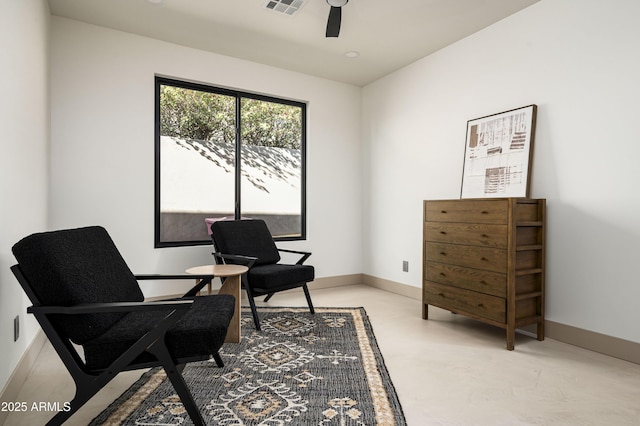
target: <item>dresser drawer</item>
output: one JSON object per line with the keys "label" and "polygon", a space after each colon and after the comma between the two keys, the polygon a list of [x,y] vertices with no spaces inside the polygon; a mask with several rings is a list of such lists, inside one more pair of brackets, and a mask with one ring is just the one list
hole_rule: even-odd
{"label": "dresser drawer", "polygon": [[454,265],[432,262],[426,262],[425,280],[474,291],[499,297],[506,298],[506,274],[486,271]]}
{"label": "dresser drawer", "polygon": [[424,238],[426,241],[463,244],[486,247],[507,248],[507,225],[483,224],[459,223],[437,222],[425,222],[424,227]]}
{"label": "dresser drawer", "polygon": [[507,269],[507,251],[508,250],[451,244],[430,242],[424,246],[425,261],[430,261],[496,272],[505,273]]}
{"label": "dresser drawer", "polygon": [[438,306],[456,313],[464,313],[494,321],[502,323],[506,322],[506,299],[457,288],[428,281],[424,281],[424,293],[425,302],[431,305]]}
{"label": "dresser drawer", "polygon": [[446,222],[480,223],[507,224],[508,212],[508,200],[453,200],[431,201],[425,202],[425,206],[424,217],[425,221]]}

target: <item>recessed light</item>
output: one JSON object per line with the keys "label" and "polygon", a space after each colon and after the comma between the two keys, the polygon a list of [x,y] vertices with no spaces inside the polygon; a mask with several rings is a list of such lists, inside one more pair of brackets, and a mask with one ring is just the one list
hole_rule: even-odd
{"label": "recessed light", "polygon": [[348,58],[357,58],[360,54],[359,52],[355,51],[349,51],[345,53],[344,52],[344,56]]}

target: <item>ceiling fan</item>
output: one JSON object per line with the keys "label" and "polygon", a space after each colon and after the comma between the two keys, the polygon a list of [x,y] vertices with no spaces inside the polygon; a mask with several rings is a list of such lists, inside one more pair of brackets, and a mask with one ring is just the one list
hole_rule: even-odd
{"label": "ceiling fan", "polygon": [[342,12],[342,7],[348,3],[348,0],[325,0],[331,7],[328,19],[326,31],[326,37],[338,37],[340,31]]}

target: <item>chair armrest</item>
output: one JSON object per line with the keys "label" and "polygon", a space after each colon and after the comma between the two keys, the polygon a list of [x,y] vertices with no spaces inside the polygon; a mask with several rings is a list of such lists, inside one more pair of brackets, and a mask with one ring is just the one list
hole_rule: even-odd
{"label": "chair armrest", "polygon": [[248,256],[226,254],[218,252],[215,252],[211,254],[216,258],[227,260],[233,260],[237,262],[242,265],[246,266],[250,269],[257,260],[257,258]]}
{"label": "chair armrest", "polygon": [[278,252],[279,251],[288,253],[299,254],[303,256],[296,262],[297,266],[302,264],[310,257],[312,253],[311,252],[294,250],[278,248]]}
{"label": "chair armrest", "polygon": [[194,287],[193,287],[186,293],[181,297],[191,297],[197,295],[198,292],[201,291],[204,286],[211,283],[212,279],[215,276],[212,274],[182,274],[170,275],[148,274],[143,275],[135,275],[136,280],[178,280],[180,279],[199,280]]}
{"label": "chair armrest", "polygon": [[57,314],[70,314],[68,315],[80,314],[114,312],[154,311],[163,310],[187,310],[191,308],[194,300],[174,300],[170,301],[140,302],[120,302],[83,304],[71,306],[32,306],[26,309],[28,313]]}
{"label": "chair armrest", "polygon": [[199,275],[195,274],[179,274],[171,275],[149,274],[145,274],[141,275],[135,275],[136,280],[170,280],[187,279],[191,280],[196,279],[202,279],[207,278],[212,276],[209,274],[203,274]]}

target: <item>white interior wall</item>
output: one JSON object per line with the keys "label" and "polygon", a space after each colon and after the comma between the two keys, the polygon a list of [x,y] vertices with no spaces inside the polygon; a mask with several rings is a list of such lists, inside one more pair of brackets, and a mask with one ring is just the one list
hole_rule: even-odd
{"label": "white interior wall", "polygon": [[[153,249],[154,184],[154,75],[157,74],[308,102],[307,175],[307,241],[279,244],[283,247],[311,250],[317,278],[358,273],[362,270],[361,251],[361,183],[360,152],[361,88],[163,42],[57,17],[52,17],[52,125],[51,228],[60,228],[99,224],[105,226],[135,273],[179,273],[191,266],[212,263],[210,246]],[[167,293],[166,284],[144,282],[142,286],[147,297]]]}
{"label": "white interior wall", "polygon": [[[640,194],[638,190],[640,146],[636,124],[640,115],[640,28],[637,24],[640,3],[635,0],[543,0],[529,8],[382,79],[366,87],[363,94],[363,134],[366,175],[364,201],[364,273],[417,287],[421,286],[422,199],[459,198],[467,120],[535,103],[539,105],[533,163],[531,197],[548,198],[547,263],[547,319],[640,343],[639,281],[635,264],[640,243]],[[402,259],[410,261],[410,273],[401,272]]]}
{"label": "white interior wall", "polygon": [[[27,315],[26,309],[30,304],[9,268],[16,262],[10,248],[23,236],[46,228],[48,206],[47,186],[48,168],[49,119],[48,75],[48,45],[49,11],[45,1],[31,0],[27,1],[0,1],[0,127],[2,134],[0,141],[0,254],[0,385],[2,390],[24,352],[33,339],[39,327],[31,315]],[[14,343],[13,319],[20,316],[20,338]]]}

